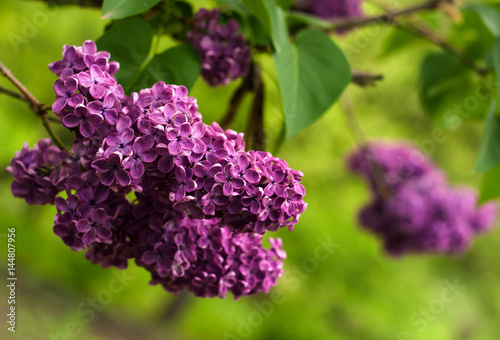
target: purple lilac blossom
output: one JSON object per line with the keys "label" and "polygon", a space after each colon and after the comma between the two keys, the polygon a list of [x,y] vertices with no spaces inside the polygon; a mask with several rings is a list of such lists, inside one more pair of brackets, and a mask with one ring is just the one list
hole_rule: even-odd
{"label": "purple lilac blossom", "polygon": [[[399,256],[406,253],[427,253],[460,255],[466,251],[477,234],[491,229],[496,224],[497,208],[496,203],[488,203],[477,208],[477,194],[471,189],[450,187],[445,176],[430,159],[415,147],[408,143],[395,144],[387,143],[373,143],[364,146],[350,155],[347,160],[348,167],[353,172],[363,177],[369,184],[372,194],[372,200],[359,211],[359,221],[362,226],[376,235],[382,240],[385,249],[391,256]],[[383,180],[391,189],[390,193],[379,193],[375,184],[377,180]]]}
{"label": "purple lilac blossom", "polygon": [[[56,97],[53,108],[63,125],[75,133],[71,154],[62,151],[44,138],[32,150],[26,145],[17,153],[8,169],[15,179],[12,185],[13,196],[24,198],[29,204],[56,204],[53,231],[74,251],[86,250],[85,257],[93,263],[125,269],[130,258],[152,273],[152,284],[160,284],[168,291],[176,293],[186,289],[198,296],[223,297],[230,291],[234,297],[268,291],[282,274],[283,261],[286,256],[279,239],[270,239],[271,249],[263,248],[261,234],[287,227],[292,230],[307,205],[303,200],[305,189],[301,183],[302,173],[290,168],[286,162],[266,152],[245,151],[243,135],[231,130],[224,130],[216,123],[209,125],[204,124],[195,98],[189,97],[185,87],[160,82],[127,97],[113,75],[119,68],[118,63],[109,60],[109,53],[98,51],[93,41],[86,41],[82,47],[63,46],[63,60],[49,64],[49,69],[59,77],[54,86]],[[133,202],[129,199],[131,192],[136,196]],[[477,222],[485,219],[477,216]]]}
{"label": "purple lilac blossom", "polygon": [[136,263],[151,272],[152,278],[151,284],[161,284],[167,291],[178,293],[186,289],[201,297],[225,297],[227,292],[231,292],[235,298],[260,292],[268,292],[282,274],[282,261],[287,256],[281,248],[281,240],[270,239],[272,245],[270,249],[262,248],[262,236],[248,233],[232,237],[230,230],[218,228],[216,219],[206,220],[197,220],[186,217],[182,218],[172,216],[167,213],[157,215],[157,224],[144,222],[142,242],[135,247],[136,252]]}
{"label": "purple lilac blossom", "polygon": [[70,169],[66,163],[69,159],[69,155],[65,152],[60,150],[57,146],[51,145],[51,140],[46,138],[39,141],[33,149],[29,149],[28,143],[24,143],[22,150],[16,153],[7,169],[15,179],[11,186],[11,190],[14,196],[25,199],[28,204],[34,204],[43,205],[49,203],[54,204],[56,195],[64,189],[66,178]]}
{"label": "purple lilac blossom", "polygon": [[201,73],[206,82],[213,87],[221,85],[225,85],[230,81],[244,76],[248,73],[251,56],[251,51],[243,36],[239,31],[239,25],[237,21],[232,19],[225,23],[220,23],[220,9],[211,10],[201,9],[196,13],[194,28],[186,34],[189,41],[198,52],[201,60],[202,69]]}

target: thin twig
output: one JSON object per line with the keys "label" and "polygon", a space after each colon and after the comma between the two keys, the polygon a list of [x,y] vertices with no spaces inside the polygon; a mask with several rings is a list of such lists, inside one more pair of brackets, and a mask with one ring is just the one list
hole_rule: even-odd
{"label": "thin twig", "polygon": [[407,23],[403,24],[395,21],[394,26],[401,30],[428,41],[438,46],[447,52],[454,56],[459,60],[465,65],[470,68],[480,76],[485,76],[489,71],[489,70],[476,64],[471,58],[466,55],[460,50],[452,45],[447,41],[422,25],[414,23]]}
{"label": "thin twig", "polygon": [[103,0],[40,0],[41,2],[45,2],[50,5],[54,6],[71,5],[76,5],[82,7],[86,7],[99,8],[99,10],[102,6]]}
{"label": "thin twig", "polygon": [[384,13],[379,15],[354,18],[335,19],[328,22],[332,25],[332,31],[342,30],[346,30],[364,26],[374,24],[379,24],[383,23],[388,24],[392,24],[397,17],[406,16],[418,12],[437,9],[444,4],[453,4],[456,0],[430,0],[423,3],[406,8],[399,11],[392,12],[388,10]]}
{"label": "thin twig", "polygon": [[345,92],[341,99],[341,106],[346,118],[346,123],[357,145],[360,149],[370,170],[371,175],[369,179],[376,193],[377,193],[383,198],[387,198],[391,195],[392,191],[384,176],[383,172],[378,163],[374,161],[374,157],[372,156],[367,137],[362,128],[355,114],[352,102]]}
{"label": "thin twig", "polygon": [[1,87],[0,88],[0,93],[3,93],[8,95],[14,98],[22,101],[27,102],[26,98],[19,94],[11,90]]}
{"label": "thin twig", "polygon": [[17,87],[28,103],[35,114],[41,118],[43,125],[49,134],[54,143],[61,149],[69,153],[69,151],[61,140],[52,128],[49,123],[48,110],[49,110],[47,106],[39,101],[34,95],[29,92],[19,80],[13,75],[11,71],[7,68],[0,62],[0,70],[3,76],[5,76],[12,84]]}
{"label": "thin twig", "polygon": [[51,122],[57,123],[61,123],[61,120],[60,119],[56,117],[48,116],[48,120]]}
{"label": "thin twig", "polygon": [[377,81],[382,81],[385,77],[381,74],[374,74],[367,72],[356,70],[352,70],[352,82],[359,86],[364,87],[371,86],[375,86]]}

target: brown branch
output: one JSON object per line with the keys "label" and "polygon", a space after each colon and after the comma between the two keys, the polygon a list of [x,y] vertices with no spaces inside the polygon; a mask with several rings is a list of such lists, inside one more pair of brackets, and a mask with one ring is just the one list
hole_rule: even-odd
{"label": "brown branch", "polygon": [[223,118],[220,123],[221,127],[225,129],[229,127],[233,121],[245,97],[250,89],[253,76],[252,71],[253,69],[251,65],[250,70],[239,87],[234,93],[230,101],[229,106]]}
{"label": "brown branch", "polygon": [[29,92],[19,80],[13,75],[11,71],[7,68],[0,62],[0,68],[1,74],[7,78],[22,94],[28,103],[35,114],[41,118],[43,125],[49,134],[54,143],[61,149],[69,153],[70,153],[64,144],[60,139],[52,128],[49,123],[48,110],[47,106],[39,101],[34,95]]}
{"label": "brown branch", "polygon": [[398,16],[399,17],[404,16],[419,12],[437,9],[444,4],[453,4],[457,0],[430,0],[423,3],[416,5],[397,11],[392,12],[388,10],[384,13],[379,15],[355,18],[349,18],[335,19],[328,22],[332,25],[332,31],[343,30],[347,30],[373,24],[392,24]]}
{"label": "brown branch", "polygon": [[174,297],[165,310],[161,319],[161,323],[168,322],[172,322],[177,317],[178,317],[180,312],[186,307],[190,300],[190,296],[187,291],[183,291]]}
{"label": "brown branch", "polygon": [[249,125],[253,123],[253,130],[249,136],[251,148],[255,150],[261,151],[265,151],[265,138],[263,117],[264,111],[264,100],[265,96],[264,85],[262,80],[260,68],[255,64],[255,71],[254,85],[255,95],[251,111]]}
{"label": "brown branch", "polygon": [[428,41],[438,46],[450,54],[454,56],[459,60],[466,66],[470,68],[480,76],[484,76],[490,71],[483,67],[476,64],[471,58],[466,55],[460,50],[453,46],[447,41],[422,25],[419,25],[415,23],[408,23],[402,24],[398,22],[394,22],[394,26],[399,29],[420,38]]}
{"label": "brown branch", "polygon": [[250,88],[255,94],[249,117],[249,119],[245,135],[245,141],[247,145],[247,148],[255,150],[262,151],[265,149],[265,138],[263,117],[264,103],[264,86],[260,67],[256,64],[252,64],[251,67],[252,71],[251,72],[252,75]]}
{"label": "brown branch", "polygon": [[375,86],[377,81],[382,81],[385,77],[381,74],[374,74],[367,72],[356,70],[352,70],[352,83],[362,87],[373,86]]}

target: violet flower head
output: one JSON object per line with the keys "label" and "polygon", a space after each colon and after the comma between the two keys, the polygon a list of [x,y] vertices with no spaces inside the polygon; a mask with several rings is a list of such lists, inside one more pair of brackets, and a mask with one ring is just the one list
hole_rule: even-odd
{"label": "violet flower head", "polygon": [[[23,198],[30,204],[55,204],[57,212],[54,218],[53,232],[74,251],[86,250],[85,257],[93,263],[125,269],[129,259],[133,259],[152,274],[152,284],[161,284],[167,291],[177,293],[184,289],[203,297],[225,297],[229,291],[236,298],[269,290],[283,273],[283,261],[286,255],[279,239],[270,239],[271,249],[263,248],[261,234],[288,226],[291,231],[308,205],[303,201],[305,190],[301,183],[302,173],[289,167],[286,162],[266,152],[246,151],[242,133],[223,129],[216,123],[209,125],[203,123],[196,99],[189,96],[186,87],[159,82],[127,97],[113,75],[120,68],[107,51],[98,51],[94,42],[86,41],[81,47],[64,46],[63,60],[50,64],[49,69],[59,77],[53,86],[56,96],[53,108],[64,126],[75,133],[71,154],[62,151],[43,138],[32,150],[26,145],[18,152],[7,169],[14,178],[12,189],[14,196]],[[219,11],[200,11],[192,38],[196,36],[205,51],[206,71],[213,84],[221,84],[246,73],[250,52],[238,30],[237,22],[219,24]],[[474,222],[479,230],[487,219],[480,213]],[[132,192],[136,198],[129,199]]]}
{"label": "violet flower head", "polygon": [[55,197],[64,187],[67,176],[66,160],[70,157],[66,152],[60,150],[57,146],[51,145],[51,139],[42,139],[30,150],[26,142],[22,150],[16,153],[7,169],[15,179],[11,186],[11,190],[14,196],[25,199],[28,204],[43,205],[49,203],[54,204]]}
{"label": "violet flower head", "polygon": [[379,142],[365,145],[356,152],[349,154],[347,161],[347,165],[350,171],[359,175],[365,179],[372,187],[375,185],[376,176],[382,177],[387,184],[394,190],[403,185],[407,182],[431,174],[436,181],[441,177],[444,182],[444,175],[428,157],[416,147],[408,143],[397,143]]}
{"label": "violet flower head", "polygon": [[187,32],[187,38],[200,55],[202,67],[202,76],[209,85],[214,86],[225,85],[230,81],[246,75],[249,70],[249,64],[251,56],[251,52],[250,48],[246,43],[242,34],[238,32],[239,28],[238,22],[233,19],[224,24],[220,22],[220,13],[219,9],[210,10],[202,9],[195,14],[195,25],[193,30]]}
{"label": "violet flower head", "polygon": [[76,93],[78,88],[78,81],[73,77],[69,77],[64,80],[60,79],[54,83],[54,90],[56,94],[57,100],[52,104],[52,109],[59,117],[63,113],[65,108],[70,108],[69,112],[70,111],[79,105],[82,105],[84,102],[84,96],[80,93]]}
{"label": "violet flower head", "polygon": [[[363,147],[349,156],[347,162],[349,169],[368,180],[372,194],[372,201],[359,211],[359,223],[382,240],[385,249],[391,256],[398,256],[408,253],[448,254],[459,255],[466,251],[477,234],[492,228],[496,224],[497,209],[496,204],[489,203],[477,208],[477,195],[472,189],[456,189],[449,186],[444,175],[425,155],[409,144],[374,143]],[[374,182],[384,180],[393,190],[389,193],[380,193]]]}
{"label": "violet flower head", "polygon": [[95,133],[97,128],[102,124],[104,120],[102,116],[98,114],[94,114],[90,112],[86,107],[82,105],[75,108],[73,112],[65,116],[62,120],[63,126],[70,128],[77,128],[81,136],[88,138],[92,137]]}
{"label": "violet flower head", "polygon": [[233,237],[227,229],[220,229],[217,225],[217,220],[195,220],[187,218],[181,219],[169,219],[160,230],[161,234],[150,229],[150,236],[146,238],[146,245],[140,247],[142,255],[136,257],[137,264],[146,268],[152,275],[151,284],[160,284],[168,291],[176,293],[186,289],[201,297],[225,297],[228,292],[232,293],[235,299],[260,292],[268,292],[283,273],[283,262],[287,254],[281,249],[281,240],[270,239],[272,246],[269,250],[262,247],[262,238],[258,235],[245,234]]}

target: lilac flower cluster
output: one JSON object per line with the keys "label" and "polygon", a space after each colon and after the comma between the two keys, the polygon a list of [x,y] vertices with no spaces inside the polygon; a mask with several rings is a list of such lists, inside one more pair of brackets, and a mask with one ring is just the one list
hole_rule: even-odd
{"label": "lilac flower cluster", "polygon": [[294,5],[294,9],[314,15],[323,19],[330,19],[353,18],[364,16],[361,7],[362,0],[295,0]]}
{"label": "lilac flower cluster", "polygon": [[[56,98],[52,108],[64,126],[76,133],[71,155],[51,146],[49,140],[42,140],[32,151],[25,146],[14,158],[8,170],[16,178],[11,188],[15,196],[25,198],[29,204],[54,203],[57,209],[53,230],[72,250],[85,250],[87,259],[104,267],[113,266],[124,269],[131,258],[152,273],[152,284],[161,284],[167,291],[176,292],[186,289],[198,296],[225,296],[229,290],[235,297],[268,291],[282,274],[282,262],[286,255],[279,239],[270,239],[272,247],[268,250],[263,247],[261,234],[287,226],[291,231],[307,205],[303,200],[306,191],[301,183],[302,172],[290,169],[286,162],[266,152],[245,151],[243,135],[230,130],[222,130],[218,124],[204,125],[195,98],[189,97],[185,86],[167,85],[161,82],[127,97],[113,75],[120,68],[117,63],[109,60],[109,53],[98,51],[93,41],[86,41],[82,47],[64,46],[63,60],[50,64],[49,69],[59,77],[54,86]],[[132,192],[136,195],[132,202],[128,198]]]}
{"label": "lilac flower cluster", "polygon": [[152,284],[160,284],[167,290],[175,293],[187,288],[197,296],[215,296],[224,297],[229,290],[236,297],[253,294],[259,292],[268,292],[282,274],[282,260],[287,256],[281,248],[281,240],[270,239],[272,246],[269,250],[262,247],[261,235],[242,234],[232,238],[230,231],[224,228],[217,228],[217,220],[196,220],[185,217],[181,220],[171,216],[165,217],[156,216],[149,219],[149,229],[146,221],[142,229],[147,231],[141,235],[142,239],[141,247],[137,248],[136,263],[152,273]]}
{"label": "lilac flower cluster", "polygon": [[221,85],[225,85],[230,81],[244,76],[248,73],[251,56],[251,51],[242,34],[238,33],[239,29],[239,25],[237,21],[232,19],[225,23],[220,23],[220,9],[211,10],[201,9],[196,14],[194,28],[186,33],[186,35],[189,41],[198,52],[201,59],[202,69],[201,73],[206,82],[210,85],[214,87]]}
{"label": "lilac flower cluster", "polygon": [[65,181],[68,174],[68,167],[64,164],[68,159],[69,155],[61,150],[56,146],[51,145],[51,139],[41,139],[33,149],[29,149],[28,143],[24,144],[21,152],[17,152],[12,160],[11,165],[7,167],[7,171],[11,173],[15,180],[12,184],[11,189],[14,196],[25,199],[28,204],[36,204],[43,205],[49,203],[54,204],[56,195],[64,188]]}
{"label": "lilac flower cluster", "polygon": [[[383,240],[386,251],[393,256],[411,252],[420,253],[450,253],[456,255],[464,252],[477,234],[492,228],[496,222],[497,206],[492,202],[477,208],[477,196],[474,190],[450,187],[444,174],[422,153],[414,146],[407,144],[374,143],[365,146],[348,157],[348,166],[351,171],[365,178],[369,183],[372,193],[372,201],[360,210],[359,217],[360,224]],[[380,192],[380,180],[390,189],[385,193]]]}

